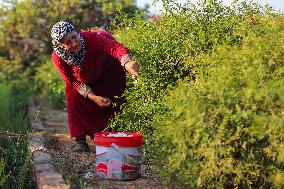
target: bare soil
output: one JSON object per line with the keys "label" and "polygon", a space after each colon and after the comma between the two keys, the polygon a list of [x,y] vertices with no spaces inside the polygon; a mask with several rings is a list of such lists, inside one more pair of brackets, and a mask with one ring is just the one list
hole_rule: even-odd
{"label": "bare soil", "polygon": [[157,177],[150,165],[142,165],[142,177],[133,181],[120,181],[100,180],[96,175],[96,171],[95,167],[96,163],[96,159],[95,147],[89,137],[87,140],[89,144],[91,151],[90,153],[76,153],[71,151],[71,147],[75,144],[73,139],[70,138],[68,128],[67,113],[62,110],[56,110],[43,104],[40,108],[39,115],[46,129],[45,136],[46,140],[45,145],[53,158],[54,165],[58,172],[62,174],[64,179],[71,189],[85,188],[106,189],[145,189],[147,188],[156,189],[177,188],[172,185],[167,185],[163,183],[161,179]]}

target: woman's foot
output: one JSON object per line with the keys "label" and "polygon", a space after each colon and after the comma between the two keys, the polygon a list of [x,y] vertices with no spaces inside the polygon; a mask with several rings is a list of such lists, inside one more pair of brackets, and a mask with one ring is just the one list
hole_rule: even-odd
{"label": "woman's foot", "polygon": [[79,136],[81,137],[76,137],[76,144],[72,147],[72,151],[75,152],[81,152],[79,153],[85,152],[89,152],[90,150],[88,145],[86,141],[86,136]]}
{"label": "woman's foot", "polygon": [[76,144],[72,147],[72,151],[75,152],[79,152],[80,153],[85,152],[89,152],[90,150],[88,144],[85,142],[76,142]]}

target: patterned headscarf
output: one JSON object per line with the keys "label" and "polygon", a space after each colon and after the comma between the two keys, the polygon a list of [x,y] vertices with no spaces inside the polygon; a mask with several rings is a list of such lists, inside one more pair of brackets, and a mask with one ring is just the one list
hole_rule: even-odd
{"label": "patterned headscarf", "polygon": [[[69,23],[64,21],[59,21],[61,22],[58,22],[52,27],[51,32],[51,36],[52,40],[53,48],[56,54],[64,60],[68,65],[79,66],[81,65],[84,59],[86,54],[85,43],[83,38],[81,34],[76,32],[73,26]],[[72,52],[64,48],[61,43],[60,40],[67,34],[75,31],[79,36],[81,44],[81,50],[78,52]]]}

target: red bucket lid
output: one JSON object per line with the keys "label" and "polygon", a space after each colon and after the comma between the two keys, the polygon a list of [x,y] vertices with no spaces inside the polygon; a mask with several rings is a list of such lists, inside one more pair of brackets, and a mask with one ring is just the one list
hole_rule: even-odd
{"label": "red bucket lid", "polygon": [[[144,140],[143,139],[144,135],[139,133],[134,132],[101,132],[95,134],[94,143],[95,145],[104,146],[111,146],[113,143],[119,146],[124,147],[138,147],[143,145],[144,144]],[[119,133],[123,133],[127,135],[128,136],[119,136],[119,134]],[[118,136],[114,136],[117,135],[118,135]]]}

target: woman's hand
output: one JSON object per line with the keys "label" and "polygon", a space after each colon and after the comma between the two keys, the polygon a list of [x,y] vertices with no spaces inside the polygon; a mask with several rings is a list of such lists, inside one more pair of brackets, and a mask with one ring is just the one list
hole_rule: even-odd
{"label": "woman's hand", "polygon": [[131,75],[135,77],[139,76],[139,70],[138,72],[139,67],[138,62],[134,60],[133,60],[131,61],[130,61],[126,63],[125,64],[125,68]]}
{"label": "woman's hand", "polygon": [[107,98],[100,96],[95,95],[91,90],[88,94],[88,98],[94,102],[101,107],[109,107],[111,104],[111,100]]}

